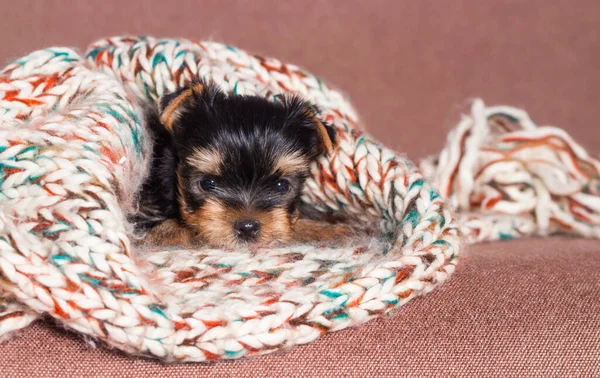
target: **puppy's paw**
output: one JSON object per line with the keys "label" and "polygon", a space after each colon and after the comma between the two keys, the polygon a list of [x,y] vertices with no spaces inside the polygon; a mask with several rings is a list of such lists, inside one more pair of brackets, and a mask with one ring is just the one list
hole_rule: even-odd
{"label": "puppy's paw", "polygon": [[305,219],[301,219],[295,224],[293,240],[297,242],[307,243],[312,242],[347,242],[353,239],[358,234],[355,228],[345,224],[333,224]]}
{"label": "puppy's paw", "polygon": [[199,244],[195,233],[175,220],[169,219],[151,229],[146,235],[146,239],[144,242],[154,245],[161,246],[170,246],[191,247]]}

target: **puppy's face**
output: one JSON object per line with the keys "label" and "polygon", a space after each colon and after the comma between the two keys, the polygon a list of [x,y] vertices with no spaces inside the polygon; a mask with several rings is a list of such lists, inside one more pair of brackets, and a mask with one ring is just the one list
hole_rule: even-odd
{"label": "puppy's face", "polygon": [[215,87],[195,81],[188,87],[163,97],[160,105],[162,125],[171,133],[178,160],[177,175],[181,218],[194,229],[205,242],[217,247],[232,247],[249,243],[264,245],[277,241],[287,241],[291,237],[292,227],[298,216],[297,204],[308,170],[309,163],[323,152],[331,152],[335,141],[335,129],[317,120],[314,106],[297,98],[289,98],[274,102],[259,97],[239,96],[227,96]]}

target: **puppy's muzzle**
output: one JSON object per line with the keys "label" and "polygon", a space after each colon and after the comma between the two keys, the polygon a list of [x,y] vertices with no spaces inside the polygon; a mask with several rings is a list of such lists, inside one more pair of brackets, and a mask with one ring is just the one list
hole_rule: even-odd
{"label": "puppy's muzzle", "polygon": [[249,242],[256,240],[260,232],[261,224],[257,220],[251,219],[247,219],[243,220],[238,220],[233,223],[233,227],[236,235],[238,239]]}

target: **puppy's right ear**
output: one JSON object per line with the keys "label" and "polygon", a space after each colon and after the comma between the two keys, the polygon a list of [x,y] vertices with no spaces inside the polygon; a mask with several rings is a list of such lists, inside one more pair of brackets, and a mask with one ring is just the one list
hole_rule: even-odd
{"label": "puppy's right ear", "polygon": [[192,106],[200,101],[203,94],[207,88],[205,84],[199,81],[192,81],[189,85],[174,92],[163,95],[159,101],[159,107],[160,121],[167,131],[171,133],[173,132],[174,126],[187,107]]}

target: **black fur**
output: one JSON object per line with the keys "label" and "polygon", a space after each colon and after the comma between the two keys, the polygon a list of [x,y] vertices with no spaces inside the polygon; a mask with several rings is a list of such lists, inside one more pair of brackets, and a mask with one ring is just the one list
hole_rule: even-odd
{"label": "black fur", "polygon": [[[158,112],[154,109],[146,112],[146,123],[154,141],[151,171],[139,194],[139,213],[132,218],[137,230],[147,230],[167,219],[182,220],[180,214],[176,172],[179,166],[183,183],[185,200],[189,211],[194,211],[201,207],[208,197],[213,196],[233,209],[250,206],[261,211],[278,207],[283,208],[291,215],[295,212],[308,169],[284,178],[289,182],[290,190],[285,193],[276,191],[276,184],[282,177],[280,173],[273,174],[273,165],[277,156],[295,153],[301,154],[311,161],[324,151],[311,114],[316,114],[317,110],[313,105],[297,97],[280,97],[275,101],[255,96],[228,96],[213,85],[205,85],[202,93],[194,93],[193,99],[181,109],[181,114],[169,133],[160,122]],[[208,177],[186,161],[195,148],[211,148],[219,152],[222,163],[219,177]],[[204,179],[215,179],[217,184],[216,188],[208,193],[200,188],[199,182]],[[184,89],[162,97],[160,107],[164,110]],[[331,140],[335,141],[336,135],[334,127],[324,124]]]}

